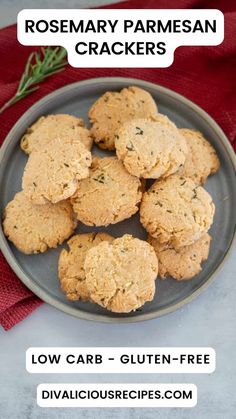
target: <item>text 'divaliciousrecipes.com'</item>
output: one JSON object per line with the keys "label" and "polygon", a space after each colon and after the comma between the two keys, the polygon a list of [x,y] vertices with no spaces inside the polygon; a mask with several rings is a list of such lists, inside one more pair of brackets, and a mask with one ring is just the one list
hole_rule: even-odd
{"label": "text 'divaliciousrecipes.com'", "polygon": [[48,384],[40,384],[37,389],[37,402],[39,406],[44,407],[194,407],[197,402],[197,387],[193,384],[152,384],[148,383],[136,384],[132,383],[126,384],[101,383],[91,384],[73,384],[63,383],[57,384],[52,383]]}

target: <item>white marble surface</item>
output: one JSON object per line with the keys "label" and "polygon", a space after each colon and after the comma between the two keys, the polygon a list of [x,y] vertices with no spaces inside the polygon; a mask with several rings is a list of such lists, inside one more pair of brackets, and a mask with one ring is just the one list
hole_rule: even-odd
{"label": "white marble surface", "polygon": [[[236,314],[235,296],[236,292],[236,248],[234,248],[223,269],[218,275],[215,282],[198,298],[180,310],[162,318],[136,324],[118,325],[94,323],[73,318],[45,304],[37,310],[28,318],[8,332],[0,331],[0,419],[62,419],[66,418],[107,419],[154,419],[158,418],[171,419],[234,419],[236,415],[236,367],[235,358],[236,336],[235,330]],[[211,375],[81,375],[29,375],[25,369],[25,350],[31,346],[211,346],[216,349],[217,365],[215,373]],[[36,386],[42,382],[166,382],[184,382],[195,383],[198,387],[198,405],[191,410],[181,409],[41,409],[36,404]],[[16,21],[16,13],[23,8],[66,7],[86,7],[103,3],[107,1],[85,0],[80,1],[46,0],[33,1],[29,0],[0,0],[0,28]]]}

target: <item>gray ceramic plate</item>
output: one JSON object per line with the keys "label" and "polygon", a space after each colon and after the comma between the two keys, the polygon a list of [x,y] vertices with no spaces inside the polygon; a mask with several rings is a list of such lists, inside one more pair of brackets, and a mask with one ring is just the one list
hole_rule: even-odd
{"label": "gray ceramic plate", "polygon": [[[99,321],[114,322],[131,322],[149,319],[174,311],[202,292],[212,280],[217,270],[223,263],[232,244],[235,228],[236,202],[235,179],[235,155],[227,139],[217,124],[201,109],[185,98],[163,87],[135,79],[119,78],[97,78],[75,83],[60,89],[45,97],[29,109],[20,119],[9,133],[0,151],[0,206],[1,214],[5,206],[21,188],[21,177],[28,157],[20,150],[19,143],[20,138],[29,125],[42,115],[52,113],[69,113],[80,116],[87,120],[87,113],[90,106],[100,95],[109,90],[117,90],[130,85],[137,85],[149,91],[158,103],[159,111],[167,115],[180,127],[188,127],[198,129],[206,136],[216,149],[221,161],[221,170],[207,181],[206,188],[211,194],[216,205],[216,212],[213,226],[211,230],[212,239],[210,255],[200,274],[190,281],[179,282],[169,279],[157,282],[157,292],[154,300],[150,303],[146,303],[143,308],[129,315],[117,315],[109,312],[94,304],[79,302],[71,302],[66,299],[60,289],[57,277],[57,262],[59,253],[62,247],[52,250],[40,255],[33,255],[27,256],[21,253],[10,243],[6,240],[1,229],[0,234],[1,249],[11,267],[26,286],[42,299],[48,303],[70,314],[81,318]],[[146,235],[144,230],[140,224],[138,214],[128,220],[104,229],[116,237],[126,233],[131,233],[135,236],[145,239]],[[78,232],[87,232],[93,229],[80,225]]]}

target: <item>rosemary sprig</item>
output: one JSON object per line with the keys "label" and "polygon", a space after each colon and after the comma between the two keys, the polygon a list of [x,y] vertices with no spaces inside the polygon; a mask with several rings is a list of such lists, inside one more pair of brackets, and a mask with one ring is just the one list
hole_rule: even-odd
{"label": "rosemary sprig", "polygon": [[0,114],[6,109],[17,102],[30,94],[39,88],[38,84],[45,80],[48,77],[63,70],[68,63],[66,57],[66,51],[63,47],[59,47],[53,48],[49,47],[43,48],[42,46],[41,52],[34,52],[30,55],[26,64],[24,72],[21,78],[16,92],[14,96],[3,105],[0,109]]}

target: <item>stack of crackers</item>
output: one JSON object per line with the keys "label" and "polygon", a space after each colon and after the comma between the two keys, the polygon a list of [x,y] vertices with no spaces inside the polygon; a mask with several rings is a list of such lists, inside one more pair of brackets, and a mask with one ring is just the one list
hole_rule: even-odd
{"label": "stack of crackers", "polygon": [[[202,263],[208,257],[211,238],[208,231],[213,221],[215,207],[210,194],[202,187],[208,176],[216,172],[220,166],[215,150],[200,132],[185,128],[178,129],[168,117],[158,112],[156,103],[148,92],[137,87],[127,87],[118,92],[106,92],[91,107],[88,114],[92,128],[87,128],[81,118],[63,114],[43,116],[29,128],[21,140],[21,149],[29,155],[22,178],[22,189],[5,208],[3,224],[5,234],[19,250],[27,254],[44,252],[49,248],[55,248],[69,238],[68,248],[61,251],[58,263],[58,274],[61,286],[68,299],[94,302],[111,311],[119,313],[127,313],[135,310],[155,297],[157,277],[164,278],[169,276],[178,281],[190,279],[200,272]],[[72,235],[81,222],[87,226],[106,227],[132,217],[139,210],[140,220],[148,234],[146,242],[128,234],[115,238],[105,232],[95,232]],[[100,149],[115,151],[102,158],[90,153],[94,141]]]}

